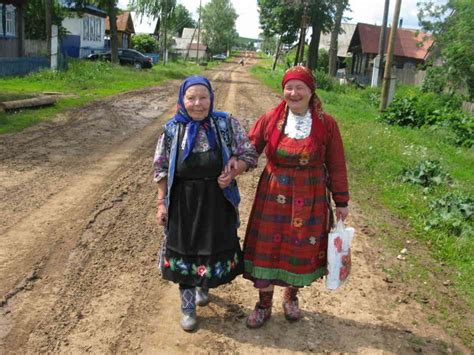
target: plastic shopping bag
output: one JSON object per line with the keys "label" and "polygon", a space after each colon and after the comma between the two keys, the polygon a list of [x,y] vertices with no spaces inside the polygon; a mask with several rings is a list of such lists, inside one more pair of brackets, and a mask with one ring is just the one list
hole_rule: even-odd
{"label": "plastic shopping bag", "polygon": [[342,285],[345,282],[349,275],[351,267],[351,261],[350,246],[355,232],[354,228],[346,227],[342,221],[339,219],[336,225],[329,234],[328,239],[327,264],[327,269],[328,273],[326,277],[326,287],[332,290],[336,289]]}

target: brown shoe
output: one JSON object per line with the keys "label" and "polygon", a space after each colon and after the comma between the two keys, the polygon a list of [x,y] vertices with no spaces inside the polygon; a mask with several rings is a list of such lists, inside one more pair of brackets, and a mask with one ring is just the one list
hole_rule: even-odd
{"label": "brown shoe", "polygon": [[297,299],[293,301],[283,301],[283,307],[285,318],[289,321],[297,321],[303,317],[302,313],[298,305],[298,301]]}
{"label": "brown shoe", "polygon": [[246,324],[248,328],[259,328],[264,325],[266,321],[270,318],[272,310],[271,307],[265,308],[260,308],[259,303],[258,301],[254,309],[247,319]]}

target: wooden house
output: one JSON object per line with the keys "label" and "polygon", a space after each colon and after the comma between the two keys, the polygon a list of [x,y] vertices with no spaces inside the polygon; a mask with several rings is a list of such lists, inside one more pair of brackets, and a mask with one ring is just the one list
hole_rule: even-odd
{"label": "wooden house", "polygon": [[181,37],[173,37],[173,45],[172,50],[179,56],[185,58],[196,58],[197,55],[199,59],[207,58],[207,46],[202,43],[204,30],[201,30],[199,48],[198,45],[198,29],[192,28],[184,28]]}
{"label": "wooden house", "polygon": [[[132,48],[131,38],[134,33],[135,35],[134,23],[130,12],[124,12],[121,14],[117,15],[117,28],[118,44],[120,48]],[[107,43],[109,43],[110,35],[110,24],[109,17],[107,17],[105,23],[105,33],[107,37]],[[105,45],[109,47],[111,45]]]}
{"label": "wooden house", "polygon": [[0,0],[0,57],[21,57],[24,55],[25,41],[25,20],[24,18],[25,8],[27,0]]}
{"label": "wooden house", "polygon": [[[357,24],[341,23],[341,33],[339,33],[338,38],[337,63],[337,68],[345,68],[347,58],[351,57],[352,54],[348,52],[349,46],[355,30]],[[329,52],[331,39],[331,31],[326,33],[321,33],[319,49],[324,49]]]}
{"label": "wooden house", "polygon": [[71,5],[69,7],[71,11],[71,16],[64,19],[61,25],[70,33],[62,39],[61,46],[61,52],[71,57],[80,58],[85,58],[88,54],[104,50],[105,36],[105,26],[106,12],[92,5],[86,5],[83,9],[78,9]]}
{"label": "wooden house", "polygon": [[[374,58],[378,55],[379,39],[381,30],[381,26],[371,25],[370,24],[358,23],[350,42],[348,52],[352,53],[352,66],[349,73],[355,77],[359,82],[366,83],[370,83],[373,70]],[[397,69],[414,71],[418,64],[424,63],[427,53],[433,42],[430,36],[417,30],[398,28],[396,36],[396,40],[394,50],[393,64]],[[390,35],[390,29],[387,29],[387,46],[388,48],[388,39]],[[386,47],[385,53],[388,51]]]}

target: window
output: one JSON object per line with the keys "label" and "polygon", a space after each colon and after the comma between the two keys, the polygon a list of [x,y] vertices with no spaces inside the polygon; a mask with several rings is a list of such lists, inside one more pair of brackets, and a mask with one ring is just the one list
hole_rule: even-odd
{"label": "window", "polygon": [[102,19],[89,16],[85,16],[83,19],[83,39],[86,41],[101,41],[101,20]]}
{"label": "window", "polygon": [[3,6],[4,5],[0,4],[0,37],[3,37]]}
{"label": "window", "polygon": [[5,36],[16,36],[16,30],[15,11],[15,7],[11,5],[7,5],[5,8]]}
{"label": "window", "polygon": [[88,18],[87,16],[83,18],[83,38],[84,40],[88,40],[89,36],[89,16]]}
{"label": "window", "polygon": [[99,43],[102,39],[102,35],[101,26],[102,22],[101,19],[97,19],[97,41],[99,41]]}

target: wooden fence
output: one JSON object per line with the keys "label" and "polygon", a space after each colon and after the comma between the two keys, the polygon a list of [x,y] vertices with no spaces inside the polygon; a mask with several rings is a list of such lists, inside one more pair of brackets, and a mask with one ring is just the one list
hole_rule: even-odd
{"label": "wooden fence", "polygon": [[37,71],[41,69],[45,69],[50,67],[50,60],[46,57],[13,57],[9,58],[8,57],[4,58],[0,58],[0,77],[7,76],[16,76],[25,75]]}
{"label": "wooden fence", "polygon": [[407,85],[421,86],[426,75],[426,72],[424,71],[408,68],[401,69],[395,68],[394,67],[393,72],[396,77],[398,82],[402,84]]}
{"label": "wooden fence", "polygon": [[474,102],[463,102],[462,106],[462,110],[467,113],[471,115],[474,115]]}
{"label": "wooden fence", "polygon": [[46,54],[47,52],[47,41],[26,39],[25,42],[25,56],[29,57],[32,56],[41,56]]}

